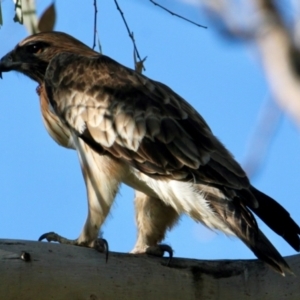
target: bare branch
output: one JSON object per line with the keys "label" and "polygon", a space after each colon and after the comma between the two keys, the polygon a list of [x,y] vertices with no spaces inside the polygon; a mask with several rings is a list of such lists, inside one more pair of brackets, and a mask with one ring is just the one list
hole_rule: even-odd
{"label": "bare branch", "polygon": [[[141,58],[138,51],[135,41],[133,32],[130,31],[128,24],[124,16],[124,14],[119,5],[117,1],[118,0],[114,0],[115,3],[118,11],[120,12],[122,18],[125,25],[130,38],[132,41],[135,53],[138,58],[140,62],[146,59],[141,59]],[[145,68],[143,65],[143,70],[145,70]]]}
{"label": "bare branch", "polygon": [[165,7],[152,0],[148,0],[152,3],[156,6],[157,6],[169,13],[173,16],[175,16],[181,19],[185,20],[185,21],[202,28],[207,29],[207,26],[204,26],[195,22],[192,21],[182,16],[171,11]]}
{"label": "bare branch", "polygon": [[0,2],[0,28],[3,24],[2,12],[1,7],[1,0]]}
{"label": "bare branch", "polygon": [[[92,47],[94,51],[94,49],[96,45],[96,41],[97,29],[97,15],[98,11],[97,6],[97,0],[94,0],[94,28],[93,43],[93,47]],[[98,40],[99,42],[99,37]],[[100,43],[99,44],[100,46]]]}
{"label": "bare branch", "polygon": [[[225,38],[233,40],[249,40],[254,38],[253,27],[249,26],[248,22],[245,18],[241,17],[241,15],[245,16],[250,15],[248,12],[242,11],[229,1],[227,0],[216,0],[212,1],[208,0],[201,0],[202,7],[214,23],[218,30]],[[239,17],[235,17],[238,13]],[[246,4],[243,5],[246,6]]]}

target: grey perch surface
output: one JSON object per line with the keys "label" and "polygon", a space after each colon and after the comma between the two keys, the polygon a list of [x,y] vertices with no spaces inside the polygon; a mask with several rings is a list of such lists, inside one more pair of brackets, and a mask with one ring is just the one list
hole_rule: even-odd
{"label": "grey perch surface", "polygon": [[87,299],[91,300],[102,299],[176,299],[224,299],[279,299],[300,300],[300,254],[285,258],[295,274],[283,277],[273,271],[263,263],[257,260],[227,260],[209,261],[179,258],[173,258],[169,266],[166,266],[168,258],[157,258],[144,255],[135,255],[110,252],[108,262],[105,262],[105,255],[88,248],[50,243],[18,240],[9,240],[1,239],[0,244],[0,299],[20,299],[24,300],[35,299],[45,300],[52,299]]}

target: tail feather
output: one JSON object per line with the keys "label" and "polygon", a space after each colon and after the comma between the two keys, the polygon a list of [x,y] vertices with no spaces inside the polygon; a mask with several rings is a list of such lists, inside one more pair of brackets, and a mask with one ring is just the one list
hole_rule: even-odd
{"label": "tail feather", "polygon": [[292,273],[292,272],[288,264],[276,249],[266,237],[259,229],[258,232],[254,241],[252,240],[246,240],[242,239],[246,245],[250,248],[257,257],[266,263],[272,268],[276,271],[280,273],[281,275],[285,276],[286,273]]}
{"label": "tail feather", "polygon": [[[284,276],[286,272],[292,273],[291,269],[284,259],[272,244],[262,232],[258,228],[254,217],[249,209],[248,209],[241,204],[235,207],[234,211],[229,218],[229,215],[227,211],[227,223],[232,231],[250,248],[257,257],[266,263],[276,271]],[[248,222],[252,219],[252,222]]]}
{"label": "tail feather", "polygon": [[242,199],[236,198],[232,199],[229,201],[224,199],[222,200],[211,193],[206,192],[206,196],[210,203],[211,207],[222,220],[238,238],[240,238],[253,252],[257,257],[266,263],[276,271],[283,275],[287,272],[292,273],[290,268],[284,259],[271,243],[259,229],[252,213],[248,207],[243,203]]}
{"label": "tail feather", "polygon": [[296,223],[291,217],[289,213],[278,203],[273,199],[251,186],[251,192],[256,198],[259,204],[258,208],[251,208],[252,211],[263,221],[275,232],[279,235],[283,237],[296,251],[300,252],[300,237],[299,239],[300,231],[300,227]]}

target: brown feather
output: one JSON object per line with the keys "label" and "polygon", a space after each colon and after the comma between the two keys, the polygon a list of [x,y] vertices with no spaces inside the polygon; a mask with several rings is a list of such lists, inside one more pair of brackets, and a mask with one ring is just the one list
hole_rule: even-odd
{"label": "brown feather", "polygon": [[[17,70],[37,81],[41,87],[41,103],[45,125],[53,138],[60,144],[66,147],[75,147],[70,144],[70,135],[82,149],[82,158],[85,147],[90,157],[94,157],[93,161],[104,162],[107,170],[112,165],[113,178],[104,178],[109,181],[120,177],[122,172],[127,172],[130,165],[137,173],[141,172],[159,181],[168,183],[171,179],[188,183],[176,182],[180,187],[187,186],[196,193],[204,211],[195,209],[197,201],[191,202],[188,213],[197,220],[205,222],[201,217],[201,213],[212,219],[206,222],[228,233],[234,233],[260,258],[282,273],[289,268],[282,257],[258,228],[251,210],[295,249],[300,251],[300,229],[285,209],[274,200],[251,186],[245,173],[229,152],[213,134],[205,121],[195,109],[166,85],[152,80],[119,64],[108,57],[99,54],[69,35],[56,32],[50,32],[32,35],[19,43],[10,56],[22,63]],[[39,53],[33,53],[29,51],[31,43],[39,43]],[[183,212],[185,204],[181,199],[177,203],[177,210]],[[1,60],[0,72],[12,70]],[[89,172],[83,171],[86,181],[103,173],[91,174],[91,178],[86,177]],[[169,194],[176,199],[175,189]],[[89,192],[98,192],[98,186]],[[104,216],[95,215],[97,219]],[[117,183],[113,192],[117,191]]]}
{"label": "brown feather", "polygon": [[[46,74],[46,84],[54,96],[52,100],[62,113],[68,111],[73,115],[77,113],[75,106],[63,107],[55,95],[56,91],[60,89],[60,84],[67,82],[69,93],[78,93],[72,82],[76,82],[76,66],[80,65],[85,73],[92,74],[91,69],[97,73],[97,79],[88,77],[81,84],[87,88],[79,98],[85,99],[87,90],[91,91],[90,82],[93,82],[99,92],[96,99],[100,106],[104,99],[108,109],[115,118],[109,121],[122,134],[128,136],[126,140],[118,139],[111,131],[110,140],[101,133],[97,134],[97,130],[107,130],[101,124],[96,128],[89,128],[90,133],[100,144],[103,137],[103,146],[111,153],[116,152],[112,149],[118,144],[132,150],[139,151],[138,147],[143,147],[142,153],[151,153],[151,151],[145,151],[145,147],[155,147],[158,141],[162,143],[162,148],[166,148],[175,160],[183,164],[180,173],[186,173],[185,180],[190,180],[191,176],[197,180],[198,175],[204,181],[218,185],[226,185],[233,188],[247,187],[249,183],[243,171],[234,161],[230,154],[222,149],[220,156],[226,156],[226,160],[233,161],[216,170],[224,173],[226,180],[218,180],[219,176],[211,176],[218,165],[222,166],[219,161],[217,164],[210,160],[210,155],[219,149],[213,147],[216,139],[200,115],[185,101],[171,90],[163,85],[156,82],[151,83],[152,92],[144,88],[147,84],[140,87],[143,76],[119,65],[115,61],[103,56],[90,58],[68,54],[60,54],[51,61]],[[159,169],[158,175],[164,175],[161,170],[165,170],[165,175],[172,178],[172,173],[178,171],[166,163],[171,158],[169,156],[154,163],[148,164],[147,169],[152,176]],[[139,136],[132,136],[136,121],[135,114],[145,118],[146,126]],[[140,165],[139,161],[130,160],[127,154],[121,155],[122,147],[118,147],[118,157],[122,157],[140,170],[145,172],[145,167]],[[79,116],[89,125],[90,121],[84,113]],[[169,94],[167,105],[163,104],[164,100],[158,97],[164,97]],[[69,117],[69,126],[76,128],[76,124]],[[124,125],[123,132],[120,128],[120,117]],[[130,138],[129,133],[135,144],[126,143]],[[74,70],[73,60],[78,61]],[[130,79],[131,86],[124,79]],[[125,132],[127,124],[131,127]],[[144,80],[150,86],[149,79]],[[109,79],[109,74],[115,75]],[[225,167],[231,165],[231,170]],[[148,169],[155,165],[153,170]],[[64,81],[64,76],[68,77]],[[152,93],[153,89],[157,93]],[[189,118],[191,122],[186,122]],[[149,155],[145,159],[149,159]]]}

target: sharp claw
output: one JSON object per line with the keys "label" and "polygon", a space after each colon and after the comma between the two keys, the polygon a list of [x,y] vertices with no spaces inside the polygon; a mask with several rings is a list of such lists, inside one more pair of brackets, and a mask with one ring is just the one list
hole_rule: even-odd
{"label": "sharp claw", "polygon": [[160,246],[159,244],[160,249],[163,251],[168,253],[169,254],[169,258],[167,264],[168,267],[173,257],[173,249],[169,246],[165,244],[161,244]]}
{"label": "sharp claw", "polygon": [[105,248],[106,262],[106,264],[108,260],[109,250],[108,242],[104,239],[103,241],[104,241]]}
{"label": "sharp claw", "polygon": [[104,241],[105,248],[106,262],[106,264],[108,260],[109,250],[108,242],[104,239],[103,241]]}
{"label": "sharp claw", "polygon": [[43,234],[39,237],[38,241],[41,241],[45,239],[49,242],[48,236],[51,234],[56,234],[53,232],[49,232],[44,234]]}
{"label": "sharp claw", "polygon": [[173,255],[173,253],[169,253],[169,258],[167,263],[166,266],[169,266],[171,261],[172,261]]}
{"label": "sharp claw", "polygon": [[[44,234],[39,237],[38,241],[41,241],[45,239],[49,242],[54,241],[54,242],[58,242],[62,244],[67,244],[79,246],[83,246],[88,247],[88,243],[78,243],[78,240],[70,240],[63,237],[59,235],[54,232],[49,232]],[[94,249],[102,253],[105,253],[106,263],[108,262],[109,248],[108,243],[105,239],[99,238],[95,240],[94,245]]]}
{"label": "sharp claw", "polygon": [[146,253],[150,255],[152,255],[162,257],[166,251],[169,255],[169,259],[167,263],[167,265],[168,267],[173,257],[173,249],[169,246],[165,244],[161,244],[154,246],[150,246],[146,249]]}
{"label": "sharp claw", "polygon": [[109,250],[109,246],[107,240],[100,238],[96,240],[94,246],[95,249],[100,252],[104,252],[105,254],[106,260],[106,264],[108,260]]}

